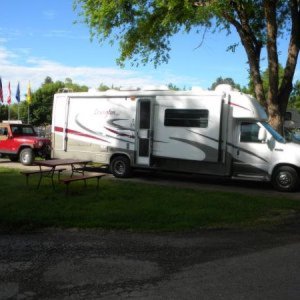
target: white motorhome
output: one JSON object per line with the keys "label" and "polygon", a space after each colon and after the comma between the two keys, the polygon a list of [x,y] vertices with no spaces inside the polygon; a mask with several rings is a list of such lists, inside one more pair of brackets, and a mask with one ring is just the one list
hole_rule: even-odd
{"label": "white motorhome", "polygon": [[289,143],[270,126],[266,122],[268,117],[261,105],[250,96],[233,90],[228,86],[221,85],[214,91],[205,91],[197,89],[188,91],[152,90],[134,90],[76,93],[59,93],[54,96],[52,130],[53,158],[80,158],[109,165],[112,173],[117,177],[128,177],[134,168],[144,168],[221,176],[239,179],[263,181],[271,181],[276,188],[283,191],[292,191],[299,187],[300,153],[300,145]]}

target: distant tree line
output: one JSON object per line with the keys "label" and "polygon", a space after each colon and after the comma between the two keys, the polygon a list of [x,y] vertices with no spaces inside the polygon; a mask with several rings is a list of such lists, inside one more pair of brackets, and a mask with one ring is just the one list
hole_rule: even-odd
{"label": "distant tree line", "polygon": [[[8,119],[8,110],[10,110],[10,119],[12,120],[21,119],[25,124],[29,120],[35,126],[45,126],[51,124],[52,114],[52,106],[54,94],[63,89],[67,89],[74,92],[84,92],[88,91],[88,87],[84,85],[80,85],[73,82],[71,78],[66,78],[64,82],[60,81],[53,81],[51,77],[48,76],[36,91],[32,92],[31,99],[31,103],[29,107],[27,101],[22,101],[18,104],[6,105],[0,105],[0,121]],[[218,77],[211,85],[210,90],[214,90],[217,85],[222,84],[228,84],[238,90],[249,94],[254,95],[254,87],[252,82],[250,79],[247,87],[243,87],[239,84],[229,77]],[[300,81],[298,80],[295,84],[289,100],[289,107],[298,109],[300,113]],[[118,89],[121,88],[113,85],[109,87],[101,82],[97,89],[100,91],[106,91],[110,89]],[[262,75],[264,85],[266,92],[268,89],[268,69]],[[181,88],[172,83],[168,83],[168,88],[175,91],[182,90],[186,90],[186,88]]]}

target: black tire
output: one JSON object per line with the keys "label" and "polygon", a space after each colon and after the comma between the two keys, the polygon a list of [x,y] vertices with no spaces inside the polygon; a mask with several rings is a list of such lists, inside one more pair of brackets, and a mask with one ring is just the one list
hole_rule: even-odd
{"label": "black tire", "polygon": [[32,162],[33,164],[35,158],[34,153],[31,148],[25,148],[21,150],[19,157],[19,161],[24,165],[32,165]]}
{"label": "black tire", "polygon": [[130,161],[127,157],[123,156],[118,156],[114,158],[113,158],[110,165],[110,169],[113,175],[118,178],[125,178],[130,177],[131,173],[131,170]]}
{"label": "black tire", "polygon": [[17,155],[10,155],[9,157],[10,161],[15,162],[17,162],[19,158],[18,157]]}
{"label": "black tire", "polygon": [[272,183],[275,188],[279,191],[288,192],[292,192],[299,188],[299,183],[300,183],[298,174],[296,170],[292,167],[288,166],[282,166],[275,170],[274,175],[273,173]]}

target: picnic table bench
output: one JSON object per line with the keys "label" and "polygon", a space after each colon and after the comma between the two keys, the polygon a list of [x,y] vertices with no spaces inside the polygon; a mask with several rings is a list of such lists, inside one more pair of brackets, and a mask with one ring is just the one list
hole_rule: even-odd
{"label": "picnic table bench", "polygon": [[79,176],[72,176],[65,178],[63,178],[59,180],[60,182],[65,184],[66,186],[66,194],[68,194],[69,190],[69,186],[71,182],[80,181],[84,181],[85,187],[87,186],[86,181],[90,179],[96,178],[97,180],[97,191],[99,188],[99,181],[102,177],[108,175],[104,173],[94,173],[86,174],[86,173]]}
{"label": "picnic table bench", "polygon": [[26,185],[28,185],[29,181],[29,176],[34,175],[34,174],[41,175],[41,173],[45,174],[45,175],[50,177],[53,178],[53,176],[52,176],[54,172],[58,173],[58,181],[60,178],[61,171],[62,172],[66,170],[66,168],[56,168],[55,170],[51,169],[35,170],[28,170],[22,171],[19,173],[25,176],[26,176]]}

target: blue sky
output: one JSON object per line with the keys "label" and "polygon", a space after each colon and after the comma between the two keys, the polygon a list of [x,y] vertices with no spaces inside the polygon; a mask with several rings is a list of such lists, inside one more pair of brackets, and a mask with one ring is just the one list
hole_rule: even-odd
{"label": "blue sky", "polygon": [[[44,80],[46,76],[50,76],[53,80],[65,80],[65,78],[72,78],[73,82],[95,88],[101,83],[108,85],[125,86],[159,85],[172,83],[180,87],[186,87],[199,86],[203,88],[209,88],[218,76],[230,77],[242,85],[248,85],[248,68],[246,56],[243,47],[239,46],[234,54],[226,51],[228,46],[239,41],[236,35],[227,36],[223,33],[213,34],[208,32],[202,46],[198,48],[203,33],[179,34],[172,38],[172,44],[171,58],[168,64],[161,65],[156,70],[152,65],[135,67],[131,67],[130,62],[122,69],[115,63],[118,56],[118,46],[99,45],[98,41],[90,41],[89,30],[85,24],[73,24],[79,18],[72,8],[73,0],[29,0],[25,1],[15,0],[0,0],[1,7],[0,30],[0,75],[2,79],[4,98],[7,94],[7,84],[11,82],[12,95],[15,95],[16,85],[19,80],[21,87],[21,94],[23,100],[29,80],[33,90],[37,89]],[[283,54],[280,59],[284,64],[287,41],[283,40],[278,44]],[[300,79],[299,62],[295,79]],[[266,68],[266,61],[262,61],[262,69]]]}

